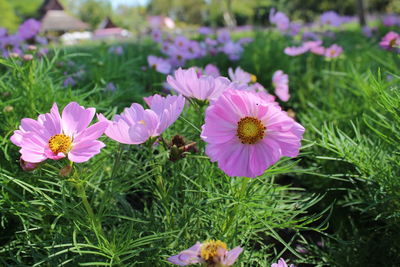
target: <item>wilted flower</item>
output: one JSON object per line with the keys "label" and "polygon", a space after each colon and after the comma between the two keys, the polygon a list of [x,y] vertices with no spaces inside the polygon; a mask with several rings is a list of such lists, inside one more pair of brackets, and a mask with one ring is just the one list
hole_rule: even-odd
{"label": "wilted flower", "polygon": [[67,156],[70,161],[77,162],[85,162],[98,153],[105,145],[101,142],[97,140],[107,128],[108,124],[103,122],[98,122],[88,127],[95,113],[95,108],[90,108],[86,109],[75,102],[71,102],[64,108],[61,117],[56,103],[54,103],[49,113],[39,115],[37,120],[26,118],[22,119],[20,129],[16,130],[10,139],[16,145],[20,147],[21,159],[28,162],[34,163],[38,163],[48,159],[58,160]]}
{"label": "wilted flower", "polygon": [[147,58],[147,59],[149,66],[158,72],[165,74],[168,74],[171,70],[171,64],[166,60],[162,58],[151,55],[150,54]]}
{"label": "wilted flower", "polygon": [[343,52],[343,48],[340,46],[336,44],[334,44],[327,48],[326,47],[325,53],[325,57],[328,58],[335,58],[339,57],[342,53]]}
{"label": "wilted flower", "polygon": [[379,43],[381,47],[387,50],[393,50],[396,46],[400,46],[400,35],[395,32],[391,31],[390,31],[383,37],[380,43]]}
{"label": "wilted flower", "polygon": [[146,101],[149,105],[151,109],[145,109],[140,105],[136,103],[133,103],[130,108],[126,108],[120,115],[116,115],[112,121],[107,120],[103,115],[99,114],[99,120],[108,122],[109,125],[105,132],[108,137],[118,142],[125,144],[141,144],[145,142],[150,138],[156,137],[163,133],[166,129],[176,121],[184,108],[185,100],[182,96],[176,96],[168,95],[166,98],[159,95],[154,95]]}
{"label": "wilted flower", "polygon": [[39,165],[38,163],[34,163],[25,161],[21,158],[20,159],[20,164],[21,168],[25,171],[32,171],[36,169]]}
{"label": "wilted flower", "polygon": [[289,100],[290,96],[289,91],[288,81],[289,83],[288,75],[283,73],[283,71],[282,70],[278,70],[273,74],[272,81],[275,88],[275,96],[276,94],[279,98],[280,99],[285,102]]}
{"label": "wilted flower", "polygon": [[201,263],[208,267],[223,267],[232,266],[235,262],[243,250],[242,248],[238,246],[231,250],[228,250],[227,246],[223,241],[218,241],[210,240],[202,243],[198,242],[193,246],[188,249],[181,252],[177,255],[168,258],[168,261],[172,263],[180,266],[184,266],[194,264]]}
{"label": "wilted flower", "polygon": [[274,263],[270,266],[272,267],[295,267],[295,265],[291,264],[288,266],[284,259],[282,258],[280,258],[277,263]]}
{"label": "wilted flower", "polygon": [[174,76],[168,75],[167,77],[167,81],[174,91],[185,96],[185,97],[198,99],[199,100],[214,100],[218,98],[229,85],[230,83],[229,79],[223,77],[219,77],[215,78],[211,76],[200,76],[199,78],[194,67],[186,70],[180,68],[174,72]]}
{"label": "wilted flower", "polygon": [[242,90],[227,90],[215,101],[206,109],[205,123],[202,127],[201,138],[207,143],[206,152],[212,162],[218,162],[218,166],[229,176],[238,176],[255,177],[263,174],[266,169],[278,161],[282,156],[295,157],[298,155],[304,130],[302,126],[296,122],[280,109],[280,107],[265,101],[253,93]]}

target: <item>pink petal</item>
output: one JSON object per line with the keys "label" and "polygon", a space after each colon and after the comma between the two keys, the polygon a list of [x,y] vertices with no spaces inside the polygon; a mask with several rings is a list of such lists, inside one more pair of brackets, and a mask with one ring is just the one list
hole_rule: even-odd
{"label": "pink petal", "polygon": [[93,118],[95,114],[95,108],[90,108],[86,109],[75,102],[70,102],[64,109],[62,113],[62,127],[66,135],[74,137],[74,136],[82,131],[87,128]]}
{"label": "pink petal", "polygon": [[105,147],[105,144],[100,141],[96,140],[85,140],[73,146],[72,150],[68,153],[68,159],[74,162],[79,163],[87,161],[94,156],[99,153],[100,153],[101,148]]}

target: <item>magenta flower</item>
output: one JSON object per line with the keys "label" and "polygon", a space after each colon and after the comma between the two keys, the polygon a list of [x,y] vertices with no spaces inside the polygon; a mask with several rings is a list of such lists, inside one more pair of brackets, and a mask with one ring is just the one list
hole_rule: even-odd
{"label": "magenta flower", "polygon": [[133,103],[130,108],[126,108],[120,115],[116,115],[112,121],[107,120],[103,115],[99,114],[99,120],[108,122],[109,125],[105,132],[108,137],[118,142],[125,144],[141,144],[145,142],[150,138],[159,136],[171,125],[176,121],[184,108],[185,100],[182,96],[176,96],[168,95],[166,98],[159,95],[155,95],[146,99],[151,109],[145,109],[140,105],[136,103]]}
{"label": "magenta flower", "polygon": [[182,95],[189,98],[194,98],[200,100],[214,100],[218,98],[229,85],[230,83],[229,79],[223,77],[219,77],[215,78],[211,76],[202,76],[198,77],[197,73],[195,68],[190,68],[186,70],[180,68],[174,72],[174,76],[168,75],[167,80],[168,84],[172,87],[173,90]]}
{"label": "magenta flower", "polygon": [[95,113],[95,108],[90,108],[86,109],[75,102],[71,102],[64,108],[61,117],[57,105],[54,103],[50,113],[39,115],[37,120],[26,118],[22,119],[20,129],[16,130],[10,139],[16,145],[20,147],[21,159],[27,162],[34,163],[38,163],[48,159],[57,160],[66,157],[71,161],[79,163],[84,162],[100,152],[105,145],[101,142],[97,140],[104,132],[109,124],[102,122],[98,122],[88,127]]}
{"label": "magenta flower", "polygon": [[181,252],[177,255],[168,258],[168,261],[176,265],[183,266],[200,263],[206,266],[211,267],[216,266],[223,267],[232,266],[235,262],[243,250],[242,248],[238,246],[231,250],[227,250],[227,246],[224,242],[217,240],[218,241],[210,240],[202,243],[198,242],[193,246],[188,249]]}
{"label": "magenta flower", "polygon": [[339,57],[342,53],[343,52],[343,48],[340,46],[336,44],[334,44],[327,48],[326,47],[325,53],[325,57],[328,58],[335,58]]}
{"label": "magenta flower", "polygon": [[266,169],[278,161],[282,156],[295,157],[298,155],[304,130],[302,126],[296,122],[280,109],[280,107],[265,101],[252,92],[248,92],[241,90],[227,90],[213,103],[206,109],[205,123],[202,127],[201,138],[207,143],[206,152],[212,162],[218,162],[218,167],[224,171],[228,176],[238,176],[255,177],[263,174]]}
{"label": "magenta flower", "polygon": [[19,26],[18,33],[19,36],[25,40],[30,39],[34,37],[38,34],[41,28],[41,23],[38,21],[34,19],[29,19],[27,20]]}
{"label": "magenta flower", "polygon": [[162,58],[151,55],[150,54],[147,58],[147,59],[149,66],[155,70],[160,73],[167,74],[171,71],[171,64],[166,60]]}
{"label": "magenta flower", "polygon": [[379,43],[381,47],[387,50],[393,50],[396,46],[400,46],[400,35],[395,32],[391,31],[390,31],[383,37],[380,43]]}
{"label": "magenta flower", "polygon": [[280,258],[277,263],[274,263],[270,266],[272,267],[296,267],[295,265],[291,264],[288,266],[284,259],[282,258]]}
{"label": "magenta flower", "polygon": [[289,83],[288,75],[283,73],[283,71],[282,70],[278,70],[273,74],[272,81],[275,88],[275,96],[276,94],[279,98],[280,99],[285,102],[289,100],[290,96],[289,91],[288,81]]}
{"label": "magenta flower", "polygon": [[290,25],[290,21],[289,19],[284,13],[280,12],[275,12],[275,9],[271,9],[270,11],[269,18],[271,24],[275,24],[277,27],[279,31],[283,32],[289,30]]}

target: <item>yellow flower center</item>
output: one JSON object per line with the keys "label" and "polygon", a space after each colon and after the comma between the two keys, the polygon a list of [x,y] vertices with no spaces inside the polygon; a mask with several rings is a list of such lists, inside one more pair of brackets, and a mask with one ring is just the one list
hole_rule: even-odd
{"label": "yellow flower center", "polygon": [[66,153],[71,149],[72,142],[72,140],[70,137],[63,134],[57,134],[48,139],[50,140],[48,142],[50,150],[56,154],[61,153],[59,152]]}
{"label": "yellow flower center", "polygon": [[251,77],[251,82],[254,83],[257,81],[257,77],[256,76],[252,74]]}
{"label": "yellow flower center", "polygon": [[205,260],[213,259],[216,255],[217,256],[218,249],[223,249],[227,250],[227,245],[223,242],[219,240],[215,241],[214,240],[211,240],[204,242],[201,247],[201,257]]}
{"label": "yellow flower center", "polygon": [[246,117],[241,119],[238,123],[237,134],[242,144],[254,144],[263,138],[265,133],[266,128],[259,119],[252,117]]}

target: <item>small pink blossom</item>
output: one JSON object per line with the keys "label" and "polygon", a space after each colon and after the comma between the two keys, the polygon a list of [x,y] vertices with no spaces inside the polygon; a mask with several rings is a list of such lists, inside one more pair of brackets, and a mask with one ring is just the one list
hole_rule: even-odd
{"label": "small pink blossom", "polygon": [[245,71],[239,67],[238,67],[234,70],[234,72],[232,68],[229,68],[228,71],[229,77],[233,82],[237,82],[240,84],[247,84],[251,82],[252,80],[252,74],[249,73]]}
{"label": "small pink blossom", "polygon": [[158,72],[165,74],[168,74],[171,70],[171,64],[166,60],[162,58],[151,55],[150,54],[147,58],[148,64],[149,66]]}
{"label": "small pink blossom", "polygon": [[379,43],[381,47],[387,50],[391,50],[395,49],[396,46],[400,46],[400,35],[395,32],[391,31],[390,31],[383,37],[380,43]]}
{"label": "small pink blossom", "polygon": [[212,64],[208,64],[204,69],[204,74],[207,75],[211,76],[215,78],[219,76],[221,76],[218,67]]}
{"label": "small pink blossom", "polygon": [[97,140],[104,132],[109,124],[102,122],[98,122],[88,127],[94,116],[95,112],[95,108],[90,108],[86,109],[75,102],[70,102],[64,109],[61,115],[55,102],[49,113],[39,115],[37,120],[26,118],[22,119],[20,129],[16,130],[10,139],[16,145],[20,147],[21,159],[27,162],[34,163],[38,163],[48,159],[57,160],[66,157],[71,161],[79,163],[84,162],[100,152],[105,145],[101,142]]}
{"label": "small pink blossom", "polygon": [[176,121],[184,108],[185,100],[182,96],[176,96],[168,95],[166,98],[159,95],[155,95],[144,100],[149,104],[150,109],[145,109],[140,105],[134,102],[130,107],[125,109],[120,115],[116,115],[112,121],[107,120],[103,115],[99,114],[99,120],[109,123],[105,133],[108,137],[118,142],[125,144],[141,144],[145,142],[150,138],[159,136],[171,125]]}
{"label": "small pink blossom", "polygon": [[342,53],[343,52],[343,48],[340,46],[336,44],[334,44],[327,48],[326,47],[325,53],[325,57],[328,58],[335,58],[339,57]]}
{"label": "small pink blossom", "polygon": [[277,263],[274,263],[270,266],[273,267],[296,267],[296,266],[292,264],[288,265],[287,264],[283,258],[280,258]]}
{"label": "small pink blossom", "polygon": [[278,70],[273,74],[272,81],[275,88],[275,96],[276,94],[279,98],[280,99],[285,102],[289,100],[290,96],[289,92],[289,88],[288,84],[289,82],[288,75],[284,73],[283,72],[282,70]]}
{"label": "small pink blossom", "polygon": [[309,51],[309,47],[303,45],[301,46],[297,46],[287,47],[284,49],[284,53],[290,56],[295,56],[303,54]]}

